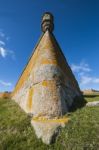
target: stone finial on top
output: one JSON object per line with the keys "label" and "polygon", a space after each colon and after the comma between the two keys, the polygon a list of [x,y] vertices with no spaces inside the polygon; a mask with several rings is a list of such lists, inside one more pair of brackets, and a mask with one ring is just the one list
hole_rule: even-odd
{"label": "stone finial on top", "polygon": [[41,27],[42,27],[42,31],[45,32],[48,30],[51,32],[53,31],[54,27],[53,21],[54,19],[52,14],[48,12],[44,13],[44,14],[42,18],[42,22]]}

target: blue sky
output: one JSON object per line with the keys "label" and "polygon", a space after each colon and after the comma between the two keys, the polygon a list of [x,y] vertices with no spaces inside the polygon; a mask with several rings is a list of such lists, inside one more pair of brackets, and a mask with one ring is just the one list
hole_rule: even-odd
{"label": "blue sky", "polygon": [[66,58],[71,66],[74,73],[80,85],[81,89],[86,89],[92,88],[99,89],[99,0],[0,0],[0,91],[9,91],[13,89],[24,67],[27,62],[30,55],[41,34],[41,30],[40,26],[42,14],[47,11],[53,13],[55,22],[54,20],[55,27],[54,34],[62,49]]}

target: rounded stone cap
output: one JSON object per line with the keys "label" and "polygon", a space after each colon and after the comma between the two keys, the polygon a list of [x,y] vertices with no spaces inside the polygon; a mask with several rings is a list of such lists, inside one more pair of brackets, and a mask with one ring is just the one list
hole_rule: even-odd
{"label": "rounded stone cap", "polygon": [[53,19],[54,21],[54,19],[52,14],[48,12],[44,13],[44,14],[42,18],[42,22],[41,27],[43,32],[46,32],[48,29],[51,33],[54,29]]}

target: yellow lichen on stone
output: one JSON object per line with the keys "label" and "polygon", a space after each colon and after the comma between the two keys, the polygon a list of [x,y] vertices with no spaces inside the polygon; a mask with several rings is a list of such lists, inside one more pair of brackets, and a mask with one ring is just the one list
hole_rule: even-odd
{"label": "yellow lichen on stone", "polygon": [[[65,74],[66,72],[66,74],[68,78],[72,83],[72,86],[77,87],[76,83],[74,82],[76,81],[73,82],[74,79],[72,75],[69,67],[61,52],[59,48],[55,42],[53,36],[49,33],[51,32],[46,32],[41,39],[39,44],[37,46],[35,51],[31,57],[19,79],[13,92],[12,97],[19,91],[22,86],[24,86],[25,81],[27,80],[32,70],[32,73],[34,68],[35,70],[35,66],[38,67],[40,67],[40,65],[49,64],[57,65]],[[67,64],[67,68],[66,66]],[[66,79],[67,81],[67,78]]]}
{"label": "yellow lichen on stone", "polygon": [[69,123],[67,122],[71,119],[70,118],[64,117],[57,119],[48,119],[44,117],[36,117],[31,119],[34,121],[39,122],[52,123]]}
{"label": "yellow lichen on stone", "polygon": [[27,105],[29,110],[31,110],[32,106],[33,96],[34,90],[35,89],[31,88],[29,90],[28,102]]}
{"label": "yellow lichen on stone", "polygon": [[38,46],[37,49],[34,54],[30,59],[22,73],[17,84],[16,85],[12,95],[13,97],[15,93],[19,90],[20,90],[20,89],[24,84],[24,83],[27,79],[29,76],[32,69],[35,65],[35,63],[36,63],[39,56],[38,54],[39,50],[38,52],[39,48]]}
{"label": "yellow lichen on stone", "polygon": [[55,82],[52,80],[45,80],[42,82],[42,86],[48,87],[52,87],[55,86]]}
{"label": "yellow lichen on stone", "polygon": [[47,87],[48,86],[48,82],[47,81],[43,81],[42,84],[43,86]]}
{"label": "yellow lichen on stone", "polygon": [[41,64],[45,65],[46,64],[51,64],[58,65],[56,60],[44,59],[43,59],[41,63]]}
{"label": "yellow lichen on stone", "polygon": [[[45,64],[49,63],[47,64],[57,64],[57,61],[53,59],[53,60],[46,61],[45,59],[41,64],[41,61],[43,60],[40,60],[42,55],[46,49],[46,47],[49,51],[50,52],[49,48],[50,49],[51,47],[51,51],[53,51],[54,55],[55,53],[54,48],[52,42],[51,43],[49,35],[47,32],[42,38],[38,46],[37,45],[36,50],[35,52],[30,59],[22,73],[17,84],[16,85],[12,95],[13,97],[15,93],[16,94],[19,89],[20,91],[20,89],[24,84],[24,83],[28,78],[32,69],[34,68],[35,64],[39,67],[40,65],[45,63]],[[52,56],[52,52],[51,52],[51,56]],[[44,41],[48,40],[47,41],[47,42]],[[53,58],[55,58],[54,56]]]}

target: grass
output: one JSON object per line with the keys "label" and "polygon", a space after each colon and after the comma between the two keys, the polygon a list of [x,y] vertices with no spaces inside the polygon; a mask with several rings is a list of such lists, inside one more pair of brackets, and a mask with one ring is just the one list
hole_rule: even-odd
{"label": "grass", "polygon": [[99,95],[86,95],[84,96],[86,101],[89,102],[95,101],[99,101]]}
{"label": "grass", "polygon": [[[54,144],[50,145],[49,146],[42,143],[42,141],[37,139],[35,135],[35,133],[32,126],[31,127],[30,120],[31,120],[29,116],[23,112],[17,104],[9,99],[0,99],[0,150],[98,150],[99,146],[99,107],[84,107],[75,111],[69,114],[70,119],[71,119],[64,129],[63,127],[62,129]],[[85,98],[87,97],[84,98],[89,101],[89,97]]]}

